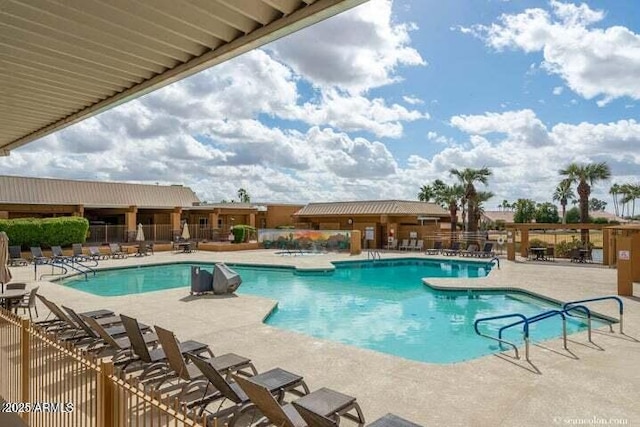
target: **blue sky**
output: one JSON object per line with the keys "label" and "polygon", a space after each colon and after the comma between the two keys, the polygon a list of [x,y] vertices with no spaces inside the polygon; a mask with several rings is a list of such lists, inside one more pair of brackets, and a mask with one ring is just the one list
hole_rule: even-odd
{"label": "blue sky", "polygon": [[487,188],[497,196],[487,205],[490,210],[503,199],[531,198],[548,202],[558,179],[557,170],[570,162],[609,161],[614,179],[594,188],[594,196],[608,200],[607,191],[612,182],[640,182],[640,128],[637,102],[640,97],[640,20],[635,0],[571,2],[563,1],[448,0],[372,0],[366,4],[235,59],[78,124],[13,152],[9,159],[0,159],[5,174],[142,182],[179,183],[191,186],[203,200],[232,199],[238,188],[245,187],[254,200],[292,202],[391,198],[414,199],[420,186],[437,178],[450,180],[449,168],[490,166],[494,173]]}

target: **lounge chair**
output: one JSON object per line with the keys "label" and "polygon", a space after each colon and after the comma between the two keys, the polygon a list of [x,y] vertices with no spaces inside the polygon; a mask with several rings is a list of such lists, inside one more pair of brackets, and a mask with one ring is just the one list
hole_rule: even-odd
{"label": "lounge chair", "polygon": [[[164,376],[167,371],[167,364],[165,352],[161,348],[149,350],[145,342],[143,334],[140,325],[136,319],[121,314],[122,322],[130,341],[133,352],[137,358],[136,360],[143,365],[144,369],[140,376],[140,380],[145,380],[152,374],[159,374]],[[181,353],[192,352],[196,354],[207,354],[213,358],[213,354],[207,345],[196,341],[185,341],[179,345]],[[153,379],[162,379],[156,377]]]}
{"label": "lounge chair", "polygon": [[[37,294],[37,296],[42,302],[57,319],[37,322],[36,323],[48,330],[57,334],[63,334],[65,338],[63,339],[72,339],[80,333],[86,335],[81,329],[79,325],[74,322],[71,318],[54,303],[45,298],[43,295]],[[109,310],[96,310],[82,313],[87,316],[93,317],[97,319],[108,319],[115,314]]]}
{"label": "lounge chair", "polygon": [[[307,425],[293,406],[289,403],[282,405],[275,399],[268,388],[255,382],[250,378],[244,378],[234,375],[235,380],[262,414],[274,425],[282,427],[302,427]],[[324,417],[332,416],[336,417],[343,416],[361,425],[365,423],[363,414],[355,398],[327,388],[321,388],[295,401],[300,405]],[[349,413],[352,409],[356,411],[356,415]]]}
{"label": "lounge chair", "polygon": [[477,251],[472,255],[482,258],[487,258],[495,256],[495,252],[493,250],[493,243],[491,242],[485,242],[481,251]]}
{"label": "lounge chair", "polygon": [[458,241],[454,241],[451,245],[451,249],[443,249],[442,252],[443,255],[451,256],[456,255],[460,253],[460,242]]}
{"label": "lounge chair", "polygon": [[418,240],[416,245],[413,249],[421,253],[424,248],[424,241],[422,240]]}
{"label": "lounge chair", "polygon": [[398,240],[394,238],[390,238],[390,239],[387,244],[386,247],[387,250],[397,250],[398,248]]}
{"label": "lounge chair", "polygon": [[64,255],[63,251],[61,247],[62,246],[51,246],[52,256],[51,258],[53,262],[58,262],[71,261],[73,257]]}
{"label": "lounge chair", "polygon": [[72,243],[73,256],[72,256],[74,261],[82,262],[87,261],[91,259],[90,257],[84,254],[82,244],[78,243],[74,243],[73,245]]}
{"label": "lounge chair", "polygon": [[136,256],[144,256],[149,255],[149,249],[148,245],[145,241],[142,241],[138,242],[138,244],[137,251],[135,255]]}
{"label": "lounge chair", "polygon": [[21,247],[19,246],[9,246],[9,265],[12,266],[28,265],[29,263],[27,260],[22,257],[21,251]]}
{"label": "lounge chair", "polygon": [[123,252],[121,249],[120,245],[115,243],[111,243],[113,244],[109,244],[110,254],[111,258],[116,259],[123,259],[128,257],[127,253]]}
{"label": "lounge chair", "polygon": [[89,257],[90,259],[95,261],[100,260],[105,260],[109,258],[109,256],[105,254],[101,253],[101,252],[99,248],[95,246],[91,246],[90,248],[89,246]]}
{"label": "lounge chair", "polygon": [[411,251],[415,250],[417,243],[416,239],[411,239],[409,242],[409,243],[406,248],[407,251],[411,250]]}
{"label": "lounge chair", "polygon": [[401,244],[399,245],[398,249],[401,250],[407,250],[409,246],[409,239],[403,239]]}
{"label": "lounge chair", "polygon": [[[166,381],[176,379],[181,383],[181,391],[178,397],[181,403],[185,404],[189,407],[198,406],[204,406],[208,403],[219,398],[220,394],[215,387],[209,387],[209,382],[198,381],[205,377],[195,364],[187,364],[179,343],[172,331],[156,326],[155,327],[160,344],[166,356],[168,367],[166,376],[155,387],[159,390]],[[232,353],[228,353],[220,356],[208,358],[208,362],[219,371],[228,374],[232,372],[241,373],[246,376],[255,375],[257,372],[250,359]],[[247,373],[242,369],[250,369],[252,373]]]}
{"label": "lounge chair", "polygon": [[[333,418],[323,416],[315,412],[310,410],[296,402],[292,402],[292,404],[304,421],[308,427],[339,427],[338,420]],[[389,413],[366,426],[368,427],[421,427],[420,425],[412,422],[390,413]]]}
{"label": "lounge chair", "polygon": [[466,257],[470,257],[474,255],[478,252],[478,248],[479,249],[477,244],[469,244],[466,250],[460,250],[458,254],[460,256]]}
{"label": "lounge chair", "polygon": [[36,317],[38,317],[38,313],[36,305],[36,297],[39,287],[35,287],[30,290],[28,297],[19,302],[15,307],[17,313],[17,309],[23,309],[24,313],[28,310],[30,320],[33,321],[31,309],[35,309]]}
{"label": "lounge chair", "polygon": [[426,249],[425,252],[425,254],[432,255],[436,255],[441,253],[442,249],[442,241],[435,241],[434,243],[434,247],[430,249]]}
{"label": "lounge chair", "polygon": [[[101,338],[104,345],[100,350],[98,356],[102,356],[106,350],[113,350],[112,359],[113,364],[123,365],[123,370],[130,363],[136,360],[131,349],[131,341],[125,336],[111,334],[101,325],[94,319],[88,316],[80,315],[83,321]],[[143,334],[146,345],[155,348],[158,344],[158,339],[156,334],[151,332]]]}
{"label": "lounge chair", "polygon": [[5,285],[5,289],[8,290],[25,290],[26,288],[26,283],[20,282],[16,282],[14,283],[9,283]]}
{"label": "lounge chair", "polygon": [[50,263],[51,259],[43,254],[41,247],[37,246],[39,247],[31,247],[30,249],[32,257],[32,261],[36,264],[45,264]]}
{"label": "lounge chair", "polygon": [[[185,355],[202,373],[205,378],[221,393],[221,397],[227,399],[236,404],[218,411],[212,415],[219,420],[224,417],[226,418],[225,422],[231,418],[229,425],[233,427],[235,423],[244,411],[253,407],[249,398],[237,383],[229,381],[227,376],[222,373],[206,359],[192,354]],[[301,376],[285,371],[279,368],[275,368],[251,377],[253,382],[266,386],[271,394],[280,402],[283,400],[285,392],[294,390],[299,387],[303,387],[302,395],[307,395],[309,391]]]}

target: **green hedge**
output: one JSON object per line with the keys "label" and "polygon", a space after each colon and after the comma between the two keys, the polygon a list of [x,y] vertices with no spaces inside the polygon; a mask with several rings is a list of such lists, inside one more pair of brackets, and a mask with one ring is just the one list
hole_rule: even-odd
{"label": "green hedge", "polygon": [[84,218],[78,217],[59,217],[57,218],[25,218],[6,220],[0,220],[0,231],[5,231],[9,238],[9,245],[19,245],[24,249],[33,246],[49,247],[53,245],[68,246],[74,243],[81,243],[85,242],[89,226],[89,222]]}
{"label": "green hedge", "polygon": [[243,243],[248,239],[250,235],[256,233],[256,228],[249,225],[237,225],[232,228],[232,232],[234,236],[234,240],[233,243]]}

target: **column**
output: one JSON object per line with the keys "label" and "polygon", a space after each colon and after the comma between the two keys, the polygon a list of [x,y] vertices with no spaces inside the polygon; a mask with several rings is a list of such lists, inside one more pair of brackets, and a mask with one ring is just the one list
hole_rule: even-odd
{"label": "column", "polygon": [[76,205],[74,211],[72,212],[72,216],[83,217],[84,217],[84,206],[82,205]]}
{"label": "column", "polygon": [[256,225],[256,215],[255,213],[251,213],[250,215],[249,213],[249,225],[253,227],[257,226]]}
{"label": "column", "polygon": [[516,233],[515,229],[507,229],[507,239],[506,243],[507,247],[507,259],[510,261],[515,261],[515,256],[516,252],[515,247],[515,237]]}
{"label": "column", "polygon": [[630,236],[619,236],[616,238],[617,260],[617,279],[618,295],[625,296],[633,296],[633,283],[640,280],[640,233],[635,233]]}
{"label": "column", "polygon": [[603,228],[602,233],[603,231],[603,265],[611,265],[611,257],[612,251],[611,240],[612,242],[611,235],[611,229],[607,228]]}
{"label": "column", "polygon": [[9,219],[9,212],[7,211],[0,211],[0,219]]}
{"label": "column", "polygon": [[521,245],[520,252],[522,257],[527,257],[529,245],[529,230],[525,228],[520,229],[521,237]]}
{"label": "column", "polygon": [[126,234],[125,238],[126,242],[130,242],[135,241],[136,234],[137,228],[137,206],[130,206],[128,210],[125,213],[125,228]]}
{"label": "column", "polygon": [[173,241],[177,240],[180,236],[182,231],[180,227],[181,223],[181,219],[182,207],[175,207],[173,211],[171,212],[170,216],[171,232]]}
{"label": "column", "polygon": [[357,230],[353,230],[351,233],[350,240],[350,254],[353,255],[358,255],[362,252],[361,245],[362,240],[362,235],[361,231]]}

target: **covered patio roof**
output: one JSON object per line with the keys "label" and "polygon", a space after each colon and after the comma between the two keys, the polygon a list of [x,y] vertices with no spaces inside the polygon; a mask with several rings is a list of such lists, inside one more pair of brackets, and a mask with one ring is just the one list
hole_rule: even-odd
{"label": "covered patio roof", "polygon": [[360,4],[367,0],[139,0],[135,2],[120,0],[49,1],[41,0],[27,2],[6,0],[0,9],[0,56],[3,65],[0,69],[2,100],[0,104],[0,155],[8,155],[9,151],[84,119],[227,60]]}

